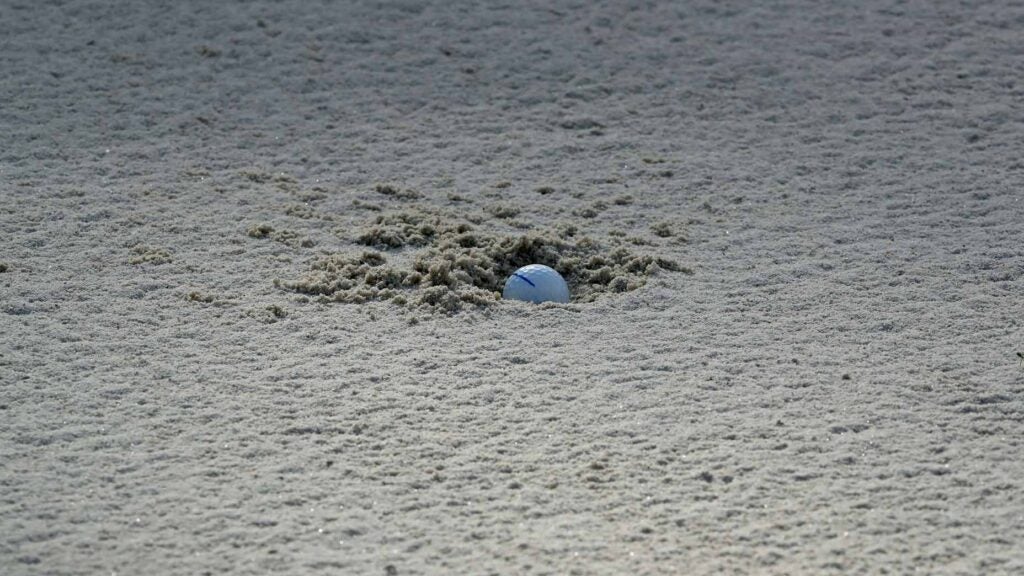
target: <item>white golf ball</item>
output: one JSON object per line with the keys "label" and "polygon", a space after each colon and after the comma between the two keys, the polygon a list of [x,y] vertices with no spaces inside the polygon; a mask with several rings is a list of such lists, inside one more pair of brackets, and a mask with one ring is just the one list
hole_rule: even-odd
{"label": "white golf ball", "polygon": [[549,301],[563,303],[569,302],[570,296],[568,287],[562,276],[556,270],[544,265],[532,264],[518,269],[506,280],[502,296],[505,299],[518,300],[539,303]]}

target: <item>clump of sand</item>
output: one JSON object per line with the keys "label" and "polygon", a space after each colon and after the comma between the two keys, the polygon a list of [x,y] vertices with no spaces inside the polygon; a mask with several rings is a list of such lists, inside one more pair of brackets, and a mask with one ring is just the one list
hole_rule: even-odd
{"label": "clump of sand", "polygon": [[172,262],[173,259],[170,252],[166,249],[144,245],[137,245],[132,250],[133,256],[128,260],[132,264],[142,264],[146,263],[155,264],[164,264]]}
{"label": "clump of sand", "polygon": [[316,245],[311,239],[301,237],[298,233],[288,230],[276,230],[268,224],[259,224],[248,229],[247,234],[251,237],[260,239],[265,238],[269,238],[292,247],[302,247],[307,248]]}
{"label": "clump of sand", "polygon": [[[318,257],[312,262],[308,273],[296,281],[278,281],[279,286],[305,294],[319,295],[323,300],[350,303],[384,300],[412,308],[424,307],[438,311],[455,311],[467,306],[486,306],[499,300],[505,279],[519,267],[534,263],[548,265],[561,273],[568,283],[575,302],[589,302],[606,293],[632,291],[644,285],[648,277],[661,271],[690,271],[674,261],[649,254],[635,254],[624,248],[606,250],[594,239],[579,235],[573,226],[563,226],[556,231],[510,236],[481,230],[471,221],[461,217],[424,209],[412,208],[380,215],[356,234],[355,242],[373,249],[357,254],[331,254]],[[400,253],[405,264],[389,261],[389,253]]]}

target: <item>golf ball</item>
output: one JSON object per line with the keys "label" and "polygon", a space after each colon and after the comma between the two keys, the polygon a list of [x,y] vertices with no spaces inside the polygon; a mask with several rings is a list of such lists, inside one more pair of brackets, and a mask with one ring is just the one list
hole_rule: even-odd
{"label": "golf ball", "polygon": [[506,280],[502,296],[505,299],[518,300],[539,303],[547,301],[565,303],[569,302],[570,296],[568,287],[562,276],[556,271],[548,266],[537,264],[532,264],[518,269]]}

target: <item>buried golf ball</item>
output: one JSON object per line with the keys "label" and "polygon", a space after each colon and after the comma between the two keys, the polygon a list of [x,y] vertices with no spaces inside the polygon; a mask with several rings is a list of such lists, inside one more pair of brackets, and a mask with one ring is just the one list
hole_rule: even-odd
{"label": "buried golf ball", "polygon": [[505,299],[518,300],[539,303],[549,301],[553,302],[568,303],[570,298],[568,286],[562,276],[556,270],[544,265],[532,264],[518,269],[506,280],[502,296]]}

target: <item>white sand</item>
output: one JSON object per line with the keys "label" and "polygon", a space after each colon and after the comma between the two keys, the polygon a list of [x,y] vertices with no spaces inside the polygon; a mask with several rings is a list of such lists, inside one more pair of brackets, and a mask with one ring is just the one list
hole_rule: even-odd
{"label": "white sand", "polygon": [[[4,574],[556,574],[885,573],[1012,574],[1024,571],[1022,319],[1024,315],[1024,51],[1021,4],[881,3],[654,6],[494,3],[494,8],[392,2],[355,8],[340,2],[197,2],[172,8],[136,2],[2,0],[0,7],[0,261],[0,513],[0,571]],[[300,278],[319,254],[359,254],[352,233],[376,215],[353,201],[395,210],[412,206],[480,216],[480,228],[508,236],[573,223],[593,239],[676,260],[695,273],[660,273],[639,290],[557,308],[508,303],[439,316],[382,302],[325,305],[273,285]],[[373,190],[380,181],[421,192],[420,199],[387,198]],[[258,240],[246,232],[263,222],[292,234]],[[502,206],[522,211],[512,219],[492,216]]]}

